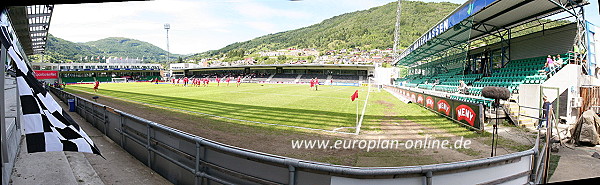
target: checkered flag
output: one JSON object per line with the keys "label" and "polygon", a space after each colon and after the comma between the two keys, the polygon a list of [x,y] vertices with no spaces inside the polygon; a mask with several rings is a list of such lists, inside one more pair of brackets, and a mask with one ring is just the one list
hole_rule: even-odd
{"label": "checkered flag", "polygon": [[1,43],[7,50],[8,55],[13,59],[16,72],[16,78],[23,116],[21,122],[23,126],[27,143],[27,151],[30,153],[38,152],[61,151],[72,151],[92,153],[101,155],[98,149],[89,137],[73,119],[69,116],[43,87],[41,83],[36,79],[32,70],[25,62],[24,56],[19,53],[15,47],[17,42],[9,38],[7,27],[3,26],[1,28],[2,34]]}

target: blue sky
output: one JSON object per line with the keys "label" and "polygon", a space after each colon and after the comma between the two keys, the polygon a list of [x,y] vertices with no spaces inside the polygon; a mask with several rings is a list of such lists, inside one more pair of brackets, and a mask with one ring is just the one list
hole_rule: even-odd
{"label": "blue sky", "polygon": [[[92,41],[108,37],[126,37],[146,41],[166,50],[166,33],[162,26],[166,23],[170,23],[171,27],[169,34],[170,52],[180,54],[189,54],[218,49],[235,42],[245,41],[263,35],[305,27],[322,21],[337,15],[366,9],[387,4],[397,0],[308,0],[298,1],[276,0],[155,0],[157,1],[103,3],[67,5],[56,5],[51,22],[50,33],[56,36],[70,41],[79,42]],[[597,0],[592,0],[596,10],[594,18],[587,16],[589,20],[595,20],[595,24],[600,26],[597,10]],[[424,0],[430,2],[450,1],[461,5],[466,0]]]}

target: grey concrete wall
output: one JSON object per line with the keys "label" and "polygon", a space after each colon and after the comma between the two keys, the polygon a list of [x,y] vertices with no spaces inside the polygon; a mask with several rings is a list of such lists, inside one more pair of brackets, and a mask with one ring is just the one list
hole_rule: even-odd
{"label": "grey concrete wall", "polygon": [[17,111],[18,107],[17,101],[19,101],[17,94],[16,88],[15,79],[9,76],[4,76],[4,73],[2,74],[5,83],[1,93],[4,93],[3,107],[4,109],[3,116],[5,119],[3,125],[6,132],[6,135],[1,137],[5,138],[6,151],[1,151],[7,156],[8,160],[3,162],[7,162],[2,164],[2,184],[5,185],[9,184],[10,177],[15,163],[16,158],[20,150],[20,144],[22,136],[22,133],[17,119],[19,111]]}
{"label": "grey concrete wall", "polygon": [[[579,97],[578,88],[581,84],[580,79],[584,78],[583,77],[582,72],[582,66],[573,64],[568,64],[562,68],[559,72],[552,76],[552,77],[542,84],[542,86],[547,87],[554,87],[559,88],[559,94],[564,94],[567,96],[560,99],[560,107],[562,107],[559,114],[564,118],[570,123],[575,123],[578,112],[578,108],[572,108],[570,101],[574,98]],[[549,101],[556,102],[555,100],[558,98],[555,90],[544,90],[544,94],[549,98]]]}
{"label": "grey concrete wall", "polygon": [[570,24],[570,25],[556,29],[548,30],[513,39],[511,42],[511,46],[510,51],[511,59],[514,60],[526,58],[530,58],[532,56],[541,56],[561,54],[567,53],[567,52],[572,50],[575,36],[576,28],[576,24]]}

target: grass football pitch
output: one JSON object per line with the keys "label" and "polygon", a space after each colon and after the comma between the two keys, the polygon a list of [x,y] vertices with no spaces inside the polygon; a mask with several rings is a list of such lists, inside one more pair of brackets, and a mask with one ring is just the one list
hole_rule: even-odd
{"label": "grass football pitch", "polygon": [[[133,83],[102,83],[97,94],[137,103],[190,113],[217,119],[226,119],[226,121],[241,122],[247,124],[268,124],[299,127],[299,129],[309,129],[332,130],[342,127],[356,127],[356,121],[357,103],[360,114],[362,113],[368,88],[364,87],[340,86],[320,86],[317,92],[307,85],[285,84],[241,84],[238,88],[234,82],[227,87],[225,83],[218,86],[214,82],[207,87],[177,86],[170,84]],[[91,84],[81,84],[79,85],[69,85],[67,91],[83,91],[94,94]],[[370,93],[371,97],[387,94],[387,98],[396,99],[388,93],[383,91]],[[359,98],[353,102],[349,97],[357,90],[359,90]],[[375,110],[370,111],[368,107],[365,114],[372,116],[380,114]]]}
{"label": "grass football pitch", "polygon": [[[145,115],[162,124],[190,133],[243,148],[301,159],[337,164],[357,166],[394,166],[431,164],[473,159],[486,157],[492,140],[490,134],[473,132],[416,104],[405,104],[386,91],[370,92],[361,129],[361,135],[336,134],[340,132],[353,134],[356,123],[356,108],[358,103],[360,114],[364,107],[368,88],[348,86],[320,86],[318,91],[311,90],[308,85],[286,84],[257,84],[245,83],[238,87],[233,83],[228,86],[217,87],[215,83],[211,83],[209,87],[185,87],[168,84],[134,83],[102,83],[97,93],[92,90],[93,84],[68,85],[65,90],[89,99],[93,96],[100,96],[99,102],[111,104],[128,113]],[[378,151],[344,150],[327,151],[325,155],[322,150],[294,150],[289,146],[293,140],[304,139],[346,139],[351,138],[374,139],[422,139],[428,136],[438,139],[458,140],[464,137],[473,141],[472,149],[432,150],[417,149],[385,150]],[[509,139],[499,138],[499,147],[505,149],[500,151],[506,153],[525,150],[532,147]],[[351,102],[350,97],[358,89],[360,98]]]}

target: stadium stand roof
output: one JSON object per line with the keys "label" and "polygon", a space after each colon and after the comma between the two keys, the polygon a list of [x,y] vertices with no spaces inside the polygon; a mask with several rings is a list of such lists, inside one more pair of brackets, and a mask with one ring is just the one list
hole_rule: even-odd
{"label": "stadium stand roof", "polygon": [[348,64],[275,64],[271,65],[249,65],[227,66],[215,66],[209,67],[191,68],[175,70],[172,71],[193,70],[238,70],[246,68],[275,68],[279,67],[292,68],[327,68],[332,69],[330,68],[345,69],[370,68],[374,68],[376,66],[372,65],[368,65]]}
{"label": "stadium stand roof", "polygon": [[15,31],[22,46],[27,55],[44,53],[47,43],[48,32],[53,11],[55,5],[32,5],[30,6],[14,6],[9,8],[9,14],[14,31]]}
{"label": "stadium stand roof", "polygon": [[[480,0],[469,0],[443,19],[418,39],[402,53],[399,56],[395,65],[414,66],[420,61],[435,54],[465,42],[479,39],[492,33],[505,30],[545,17],[566,11],[590,3],[585,0]],[[469,37],[462,37],[466,31]],[[574,2],[575,4],[569,3]]]}

